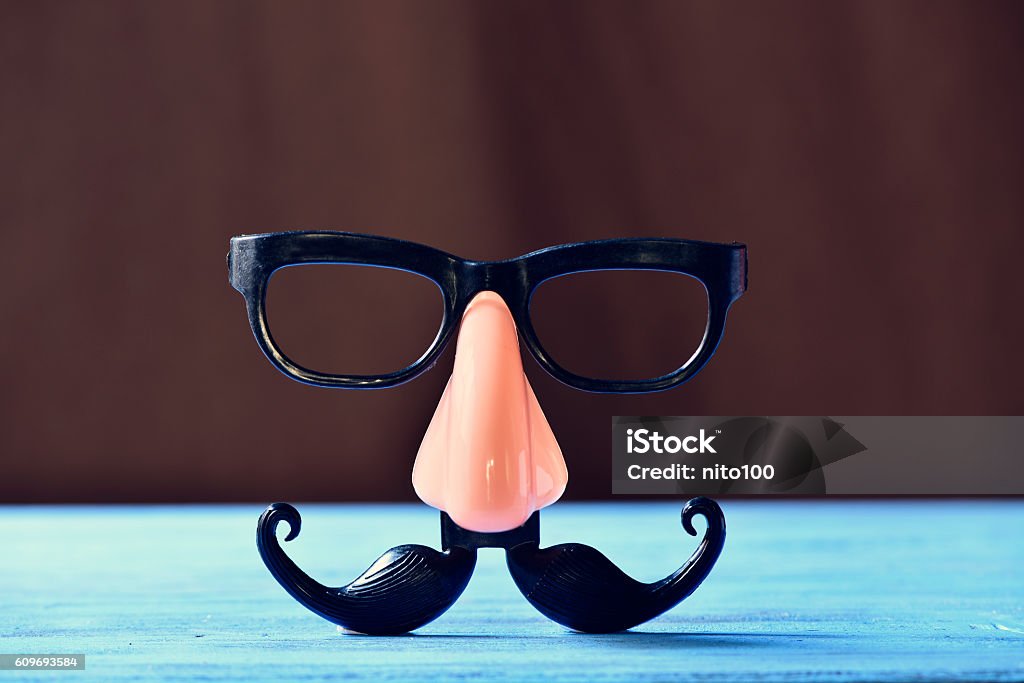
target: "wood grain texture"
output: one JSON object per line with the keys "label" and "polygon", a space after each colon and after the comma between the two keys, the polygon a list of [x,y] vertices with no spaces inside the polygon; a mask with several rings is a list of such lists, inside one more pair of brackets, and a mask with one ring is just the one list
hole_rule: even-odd
{"label": "wood grain texture", "polygon": [[[567,497],[586,501],[607,496],[607,417],[616,415],[816,415],[825,408],[838,415],[1024,415],[1024,326],[1014,313],[1024,300],[1024,125],[1024,3],[1005,0],[710,2],[591,0],[584,2],[165,0],[0,2],[0,214],[4,238],[0,265],[0,369],[0,501],[23,503],[295,500],[414,501],[408,470],[450,373],[453,346],[433,371],[393,392],[326,392],[286,380],[265,361],[252,338],[241,297],[228,285],[224,258],[231,235],[296,228],[334,228],[408,239],[474,259],[503,259],[558,243],[605,238],[666,236],[749,244],[750,289],[730,315],[726,334],[711,364],[679,391],[641,395],[582,394],[560,384],[526,359],[527,373],[573,472]],[[623,376],[628,358],[676,356],[678,343],[648,312],[686,316],[687,308],[660,292],[630,288],[628,324],[615,305],[621,285],[605,282],[562,313],[566,321],[603,326],[598,342],[563,360]],[[415,338],[415,321],[438,327],[430,309],[408,314],[386,296],[362,329],[353,325],[354,300],[333,291],[305,298],[291,314],[309,323],[307,342],[385,366]],[[389,335],[399,317],[407,332]]]}
{"label": "wood grain texture", "polygon": [[[328,680],[617,680],[1024,680],[1024,502],[725,502],[730,535],[718,567],[692,597],[662,617],[628,633],[595,637],[568,632],[537,614],[515,590],[499,551],[482,551],[476,574],[462,599],[446,614],[414,635],[392,638],[346,636],[290,599],[263,568],[254,548],[254,527],[262,506],[129,507],[4,507],[1,516],[0,653],[85,652],[86,672],[50,674],[56,680]],[[423,506],[301,506],[303,531],[286,549],[301,567],[324,583],[338,585],[352,579],[389,546],[416,542],[438,547],[437,515]],[[578,541],[595,545],[635,578],[649,581],[666,575],[685,559],[697,542],[682,532],[675,504],[560,504],[542,514],[542,543]]]}

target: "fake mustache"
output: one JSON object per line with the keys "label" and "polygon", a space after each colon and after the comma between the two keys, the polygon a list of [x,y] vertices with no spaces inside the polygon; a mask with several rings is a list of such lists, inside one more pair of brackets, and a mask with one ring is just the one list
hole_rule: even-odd
{"label": "fake mustache", "polygon": [[476,552],[457,547],[444,552],[420,545],[401,545],[388,550],[357,578],[348,584],[337,588],[324,586],[303,572],[285,553],[276,536],[276,528],[282,520],[290,526],[285,542],[295,539],[301,528],[301,519],[297,509],[286,503],[274,503],[260,517],[257,527],[257,547],[265,564],[278,583],[298,602],[320,616],[348,630],[369,635],[397,635],[413,630],[435,619],[452,606],[468,584],[476,563]]}
{"label": "fake mustache", "polygon": [[708,525],[700,545],[680,568],[661,581],[647,584],[632,579],[595,548],[570,542],[546,548],[539,547],[539,510],[518,528],[496,533],[469,531],[456,524],[447,514],[441,512],[442,551],[420,545],[401,545],[387,551],[356,579],[342,587],[325,587],[302,571],[285,553],[276,536],[277,525],[284,520],[290,527],[285,542],[297,538],[302,524],[298,510],[286,503],[276,503],[266,508],[257,525],[257,545],[262,559],[273,576],[294,599],[318,615],[350,631],[373,635],[394,635],[409,632],[434,620],[450,608],[464,591],[475,567],[479,547],[504,547],[509,570],[518,589],[535,608],[550,619],[573,630],[591,633],[607,633],[629,629],[666,612],[690,595],[708,575],[721,552],[726,534],[724,515],[715,501],[701,497],[690,500],[681,511],[682,526],[690,536],[698,535],[691,522],[696,514],[704,517]]}

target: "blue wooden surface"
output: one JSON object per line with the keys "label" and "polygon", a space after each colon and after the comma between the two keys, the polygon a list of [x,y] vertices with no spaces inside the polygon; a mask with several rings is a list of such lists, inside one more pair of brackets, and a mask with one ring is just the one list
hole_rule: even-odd
{"label": "blue wooden surface", "polygon": [[[719,565],[695,595],[668,614],[629,633],[601,636],[574,634],[544,619],[523,600],[506,573],[501,550],[482,550],[476,573],[463,598],[445,616],[410,636],[391,638],[347,636],[293,602],[265,571],[254,549],[254,526],[262,506],[128,507],[5,507],[0,516],[0,653],[85,652],[87,671],[50,673],[51,680],[283,679],[288,680],[540,680],[1024,680],[1024,502],[748,502],[724,503],[730,533]],[[438,547],[438,515],[424,506],[299,506],[304,518],[301,536],[285,546],[299,565],[326,584],[346,583],[391,545],[418,542]],[[596,546],[638,579],[655,580],[675,568],[696,545],[679,527],[678,506],[665,504],[559,504],[542,514],[543,544],[577,540]],[[27,675],[0,671],[0,680]]]}

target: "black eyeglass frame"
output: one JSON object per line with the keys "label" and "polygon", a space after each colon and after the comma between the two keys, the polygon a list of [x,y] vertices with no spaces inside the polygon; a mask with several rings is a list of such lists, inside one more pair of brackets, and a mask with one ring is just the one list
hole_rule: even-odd
{"label": "black eyeglass frame", "polygon": [[[556,379],[582,391],[607,393],[645,393],[671,389],[690,379],[711,359],[722,337],[729,308],[747,289],[747,258],[745,244],[727,244],[668,238],[631,238],[600,240],[552,246],[514,258],[496,261],[475,261],[458,257],[424,245],[387,237],[332,231],[292,231],[239,236],[231,238],[228,264],[230,284],[245,297],[249,322],[259,347],[275,367],[293,379],[313,386],[358,389],[389,388],[413,379],[433,366],[453,335],[470,300],[481,291],[497,292],[509,307],[523,341],[539,364]],[[323,373],[301,366],[283,352],[273,338],[267,321],[266,294],[271,276],[281,268],[308,264],[338,264],[383,267],[414,273],[433,281],[442,292],[444,311],[440,328],[429,349],[417,360],[397,372],[379,375],[342,375]],[[576,273],[607,270],[649,270],[679,273],[695,278],[704,286],[708,301],[708,320],[701,344],[691,357],[675,371],[658,377],[638,380],[605,380],[579,376],[564,369],[545,351],[534,330],[528,310],[536,287],[551,279]]]}

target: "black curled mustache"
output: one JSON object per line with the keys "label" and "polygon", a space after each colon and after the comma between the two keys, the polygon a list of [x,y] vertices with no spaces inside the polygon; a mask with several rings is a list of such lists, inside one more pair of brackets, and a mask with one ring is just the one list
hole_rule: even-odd
{"label": "black curled mustache", "polygon": [[479,547],[504,547],[508,568],[519,591],[543,615],[568,628],[585,633],[608,633],[629,629],[664,613],[692,594],[710,572],[723,548],[726,531],[724,516],[717,502],[700,496],[689,501],[680,513],[683,529],[691,536],[698,535],[691,522],[696,514],[706,518],[707,528],[699,546],[682,566],[663,580],[647,584],[631,578],[599,551],[585,544],[570,543],[540,548],[538,511],[523,526],[501,533],[476,533],[462,528],[441,512],[442,551],[421,545],[402,545],[389,549],[355,580],[341,587],[326,587],[307,575],[286,555],[275,533],[280,522],[288,523],[286,542],[296,539],[302,526],[298,510],[287,503],[274,503],[263,512],[257,526],[257,547],[266,566],[281,586],[298,602],[316,614],[348,630],[369,635],[396,635],[410,632],[436,619],[451,607],[465,590],[473,573]]}

